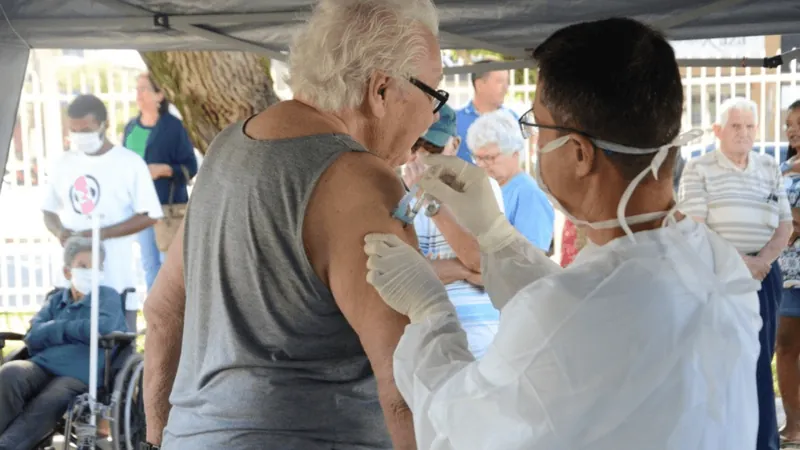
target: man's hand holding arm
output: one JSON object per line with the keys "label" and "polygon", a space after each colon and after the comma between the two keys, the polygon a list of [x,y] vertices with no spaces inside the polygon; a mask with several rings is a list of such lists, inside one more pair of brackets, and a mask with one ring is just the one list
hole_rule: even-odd
{"label": "man's hand holding arm", "polygon": [[350,153],[341,155],[320,179],[308,205],[303,233],[309,259],[315,271],[329,287],[340,310],[358,335],[376,377],[379,397],[388,430],[396,450],[416,448],[412,415],[395,384],[393,373],[393,354],[409,320],[386,305],[374,288],[367,283],[366,255],[363,250],[365,236],[370,233],[386,233],[398,235],[416,248],[417,244],[413,227],[407,227],[391,217],[391,212],[404,194],[402,186],[393,171],[381,161],[369,154]]}
{"label": "man's hand holding arm", "polygon": [[173,240],[165,260],[144,305],[144,314],[147,325],[147,339],[145,344],[144,371],[144,401],[147,420],[147,441],[153,444],[160,444],[170,409],[169,398],[176,374],[180,358],[186,295],[184,281],[183,246],[184,224],[182,223]]}

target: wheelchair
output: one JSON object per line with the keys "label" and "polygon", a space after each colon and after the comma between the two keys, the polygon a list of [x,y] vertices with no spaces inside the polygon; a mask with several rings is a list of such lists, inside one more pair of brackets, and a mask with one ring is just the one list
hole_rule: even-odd
{"label": "wheelchair", "polygon": [[[104,352],[106,362],[102,376],[102,387],[98,387],[96,406],[96,418],[108,420],[110,426],[111,447],[115,450],[138,450],[141,443],[146,442],[145,435],[146,429],[143,398],[143,355],[136,352],[136,339],[142,333],[128,332],[115,332],[99,337],[99,349]],[[87,428],[91,415],[91,407],[89,393],[84,393],[73,400],[62,418],[53,430],[41,438],[31,450],[54,450],[53,442],[55,435],[64,436],[64,450],[75,446],[80,450],[91,450],[105,448],[94,444],[97,429]],[[30,355],[24,346],[13,351],[4,358],[3,349],[7,341],[22,341],[25,335],[11,332],[0,332],[0,365],[9,361],[29,359]],[[125,308],[125,300],[128,294],[135,292],[134,288],[128,288],[121,295],[123,312]],[[47,294],[46,299],[60,289],[54,289]],[[85,439],[87,430],[93,434],[89,440]]]}

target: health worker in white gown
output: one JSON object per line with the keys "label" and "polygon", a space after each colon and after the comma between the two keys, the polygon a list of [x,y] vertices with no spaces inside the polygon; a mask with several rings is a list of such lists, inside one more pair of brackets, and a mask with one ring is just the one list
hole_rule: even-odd
{"label": "health worker in white gown", "polygon": [[535,177],[555,206],[577,225],[585,227],[591,243],[566,270],[559,267],[514,230],[499,210],[485,172],[454,157],[431,156],[419,187],[444,203],[479,240],[485,285],[495,307],[501,311],[499,331],[482,360],[475,362],[446,291],[422,256],[395,236],[370,234],[365,238],[369,281],[391,307],[411,319],[393,357],[396,383],[413,413],[419,449],[588,450],[749,450],[755,448],[758,417],[755,372],[759,348],[758,284],[735,249],[706,227],[676,213],[671,174],[680,146],[697,137],[697,132],[679,136],[683,98],[680,74],[672,48],[661,34],[634,20],[612,19],[569,26],[555,33],[534,52],[539,69],[535,107],[519,121],[523,128],[538,126],[540,154]]}

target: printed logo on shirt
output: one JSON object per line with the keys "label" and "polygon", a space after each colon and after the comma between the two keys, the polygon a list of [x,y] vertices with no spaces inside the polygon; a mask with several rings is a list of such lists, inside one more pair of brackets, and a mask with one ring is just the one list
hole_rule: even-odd
{"label": "printed logo on shirt", "polygon": [[99,202],[100,196],[100,186],[96,179],[90,175],[84,175],[77,178],[70,188],[70,199],[74,211],[79,214],[88,214],[92,212]]}

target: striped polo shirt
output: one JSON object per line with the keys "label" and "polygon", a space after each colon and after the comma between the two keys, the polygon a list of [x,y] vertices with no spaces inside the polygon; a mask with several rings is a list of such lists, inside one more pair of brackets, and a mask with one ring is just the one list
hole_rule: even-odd
{"label": "striped polo shirt", "polygon": [[682,176],[679,191],[679,208],[686,215],[705,220],[708,227],[730,242],[742,253],[746,254],[759,252],[772,237],[780,222],[792,221],[791,212],[779,166],[772,156],[749,152],[746,169],[739,168],[720,151],[716,150],[688,161]]}
{"label": "striped polo shirt", "polygon": [[[464,281],[456,281],[445,286],[450,301],[454,304],[458,318],[467,336],[469,349],[477,359],[483,356],[493,340],[499,326],[499,311],[494,308],[488,295],[484,289]],[[418,239],[421,253],[430,260],[449,259],[457,257],[452,248],[431,218],[420,212],[414,219],[414,225]],[[504,209],[501,189],[495,180],[490,179],[500,210]]]}

